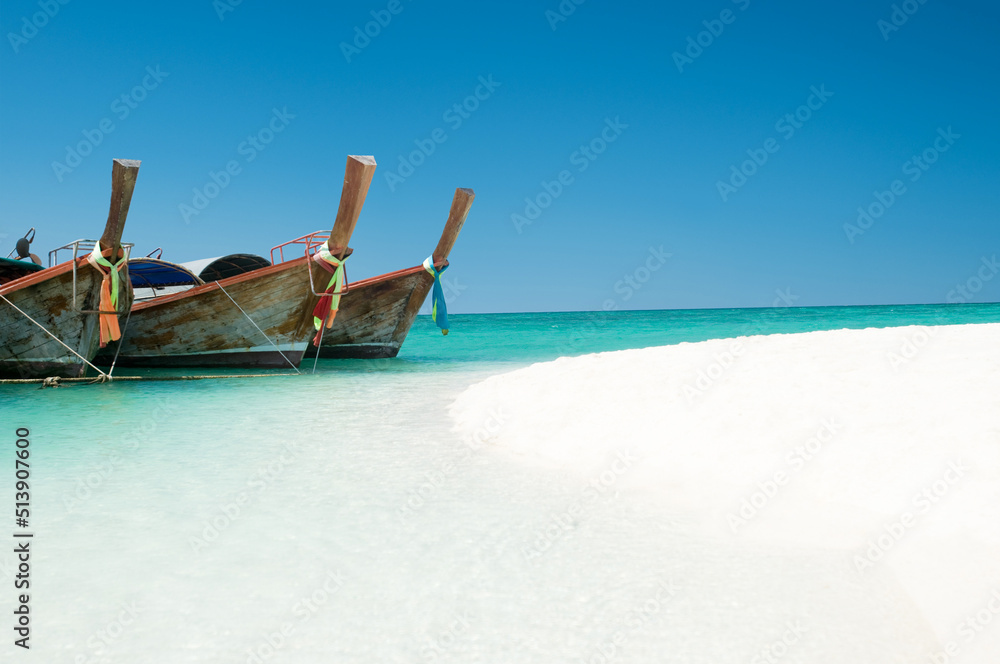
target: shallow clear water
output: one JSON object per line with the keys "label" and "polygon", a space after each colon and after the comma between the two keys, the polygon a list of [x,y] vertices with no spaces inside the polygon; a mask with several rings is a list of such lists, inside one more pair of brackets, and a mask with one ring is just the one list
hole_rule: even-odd
{"label": "shallow clear water", "polygon": [[[908,606],[891,579],[861,589],[837,556],[733,552],[695,534],[679,516],[628,492],[589,493],[573,473],[542,469],[476,447],[455,432],[447,407],[466,387],[490,375],[561,356],[735,336],[827,329],[1000,321],[1000,304],[452,316],[452,333],[443,338],[426,317],[419,318],[399,358],[376,361],[320,361],[317,375],[183,382],[132,382],[42,390],[23,386],[0,386],[6,469],[12,468],[14,429],[31,429],[32,505],[32,650],[17,657],[38,662],[529,662],[746,662],[791,634],[822,623],[828,640],[822,648],[803,639],[791,640],[786,661],[889,661],[892,649],[910,617],[884,615],[885,605]],[[8,545],[0,558],[0,611],[12,625],[14,555]],[[833,593],[850,600],[853,616],[838,615],[814,599]],[[13,503],[12,471],[0,477],[0,494]],[[934,645],[913,633],[914,649]],[[13,651],[4,644],[0,661]]]}

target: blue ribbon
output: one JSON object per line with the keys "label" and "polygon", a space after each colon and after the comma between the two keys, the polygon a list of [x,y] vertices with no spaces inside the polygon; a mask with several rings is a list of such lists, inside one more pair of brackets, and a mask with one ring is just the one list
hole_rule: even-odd
{"label": "blue ribbon", "polygon": [[434,277],[432,296],[432,319],[442,331],[444,335],[448,335],[448,324],[446,303],[441,282],[441,274],[447,269],[448,265],[443,266],[441,269],[436,269],[434,265],[433,256],[426,259],[423,263],[424,269]]}

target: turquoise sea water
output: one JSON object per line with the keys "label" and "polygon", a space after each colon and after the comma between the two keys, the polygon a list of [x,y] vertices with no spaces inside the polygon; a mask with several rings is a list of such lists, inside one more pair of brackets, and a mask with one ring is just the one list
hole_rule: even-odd
{"label": "turquoise sea water", "polygon": [[516,364],[552,360],[558,357],[751,335],[806,332],[832,329],[1000,322],[1000,303],[985,304],[814,307],[786,307],[747,309],[729,309],[464,315],[450,315],[454,331],[443,344],[427,317],[420,317],[397,362],[419,370],[471,364],[512,363]]}
{"label": "turquoise sea water", "polygon": [[[130,662],[564,662],[633,661],[746,662],[756,654],[755,639],[768,643],[773,624],[811,610],[811,593],[831,580],[812,572],[825,566],[815,557],[750,559],[708,546],[657,507],[625,495],[603,498],[569,526],[549,519],[581,496],[580,480],[568,474],[525,466],[471,446],[454,431],[447,408],[466,387],[490,375],[563,356],[737,336],[848,328],[1000,322],[1000,304],[452,316],[452,333],[443,338],[427,317],[419,317],[398,359],[371,361],[320,361],[316,375],[184,382],[133,382],[39,390],[34,386],[0,386],[4,467],[12,470],[15,427],[31,430],[32,650],[17,659],[49,663]],[[0,556],[0,615],[11,617],[14,604],[12,546]],[[877,640],[860,645],[845,626],[844,643],[853,642],[852,661],[886,661]],[[13,503],[13,471],[0,476],[0,496]],[[879,625],[879,603],[859,600]],[[811,662],[842,661],[814,653]],[[538,557],[540,538],[551,545]],[[787,581],[775,594],[775,578]],[[544,533],[556,527],[555,543]],[[12,651],[4,643],[0,662]]]}

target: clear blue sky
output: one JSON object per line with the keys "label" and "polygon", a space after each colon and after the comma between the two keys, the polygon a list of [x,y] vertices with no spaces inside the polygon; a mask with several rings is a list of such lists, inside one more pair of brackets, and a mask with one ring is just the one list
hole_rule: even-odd
{"label": "clear blue sky", "polygon": [[[456,187],[472,187],[478,195],[447,274],[463,289],[451,304],[454,312],[676,308],[769,306],[787,288],[801,305],[941,302],[1000,249],[999,9],[988,0],[910,0],[893,21],[893,2],[737,1],[574,3],[542,2],[278,2],[207,0],[161,3],[3,0],[0,15],[0,231],[3,256],[29,225],[39,227],[36,254],[72,239],[98,235],[106,218],[112,157],[143,160],[125,236],[143,254],[160,245],[177,262],[243,250],[266,255],[272,245],[333,223],[347,154],[373,154],[380,163],[353,241],[352,279],[418,264],[434,248]],[[240,172],[187,224],[181,210],[232,160]],[[860,235],[844,232],[897,181],[898,196]],[[421,142],[432,141],[445,138],[402,182],[386,180]],[[292,114],[273,121],[280,130],[259,150],[246,141],[269,127],[275,112]],[[1000,301],[999,278],[987,281],[970,301]],[[753,156],[768,158],[744,183],[731,172]],[[67,172],[67,147],[101,140]],[[517,221],[539,194],[546,207],[529,225]],[[542,183],[556,181],[564,170],[562,191],[549,202]],[[354,38],[376,17],[369,44]],[[929,149],[933,164],[911,162]]]}

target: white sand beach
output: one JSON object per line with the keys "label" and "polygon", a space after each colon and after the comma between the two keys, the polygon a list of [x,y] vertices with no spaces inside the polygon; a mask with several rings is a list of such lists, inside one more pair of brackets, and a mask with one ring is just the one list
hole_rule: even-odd
{"label": "white sand beach", "polygon": [[[451,409],[462,434],[490,451],[556,474],[574,473],[596,496],[655,507],[683,525],[679,531],[747,562],[743,570],[779,597],[790,582],[801,588],[816,582],[808,603],[823,620],[802,637],[794,661],[834,661],[839,635],[853,633],[859,646],[869,639],[900,662],[995,662],[1000,640],[1000,324],[829,331],[743,338],[565,358],[492,377],[466,390]],[[803,556],[826,560],[809,580],[797,563]],[[716,596],[719,611],[727,600],[719,585],[688,579]],[[711,601],[687,621],[712,623]],[[756,564],[761,560],[787,560],[789,566]],[[662,544],[666,557],[675,543],[667,539]]]}

